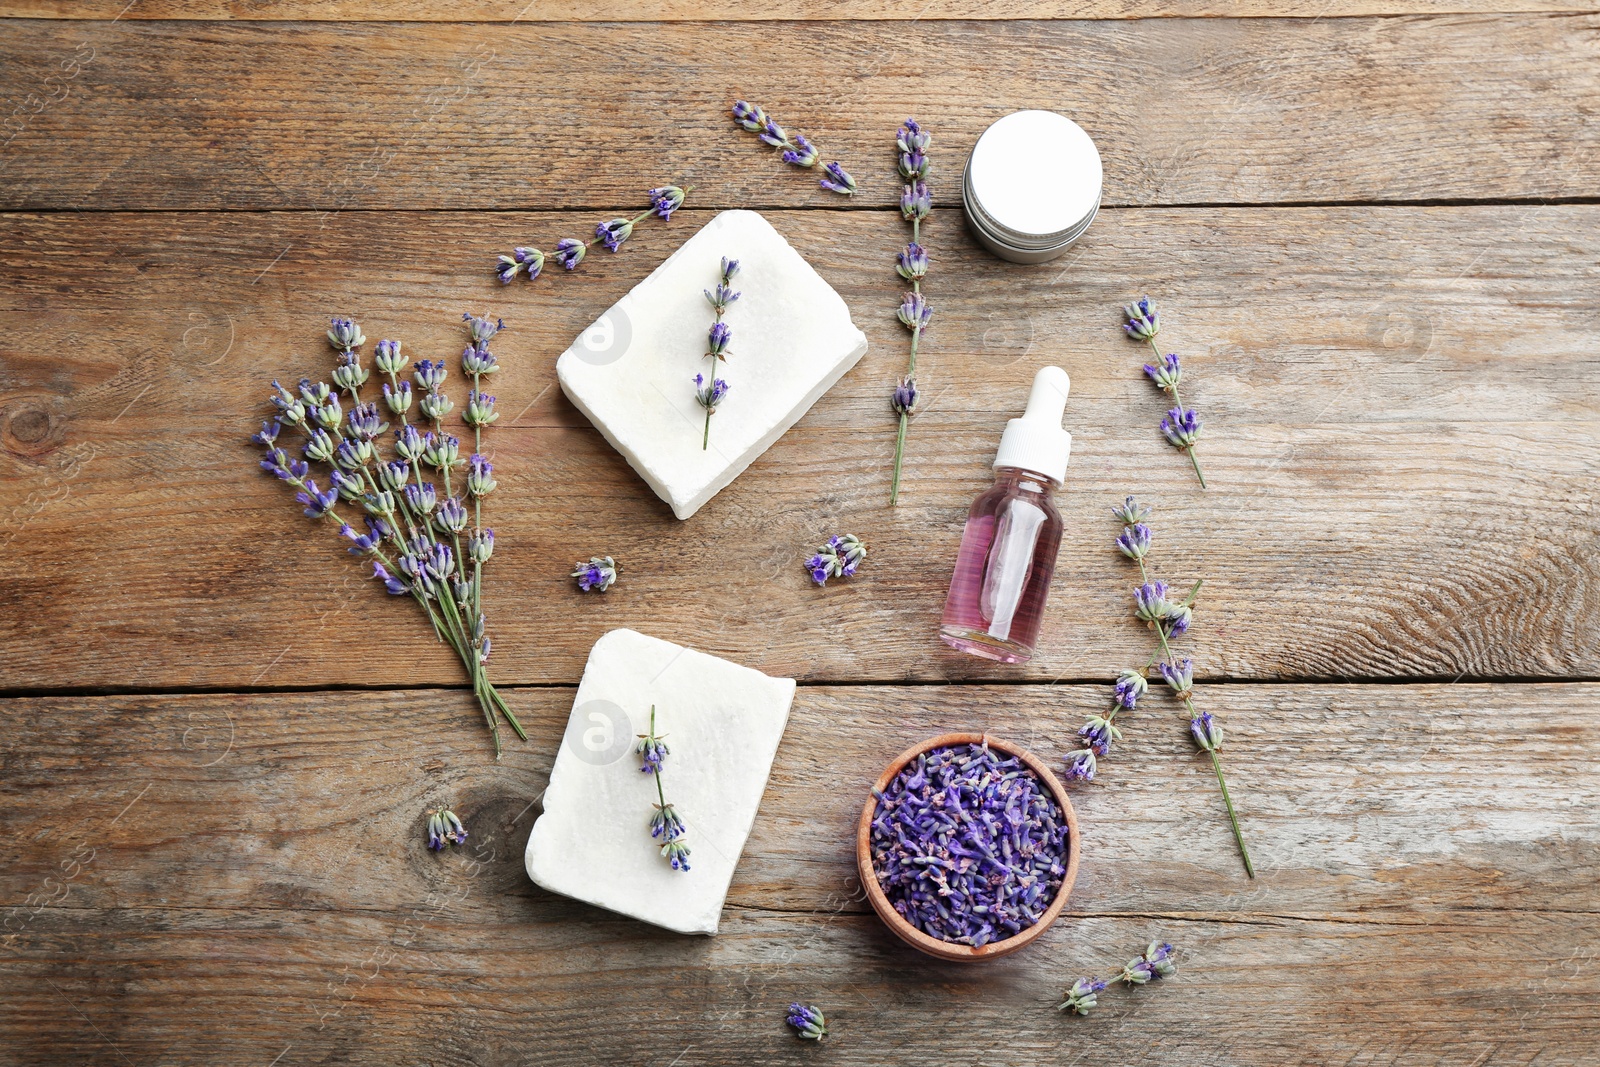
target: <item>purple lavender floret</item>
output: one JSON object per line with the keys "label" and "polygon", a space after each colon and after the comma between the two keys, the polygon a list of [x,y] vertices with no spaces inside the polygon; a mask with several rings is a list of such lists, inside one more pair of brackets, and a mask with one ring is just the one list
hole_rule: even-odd
{"label": "purple lavender floret", "polygon": [[847,196],[852,196],[858,191],[858,185],[854,178],[849,174],[836,162],[830,162],[825,165],[824,169],[828,176],[820,180],[819,184],[824,189]]}
{"label": "purple lavender floret", "polygon": [[891,906],[916,928],[943,941],[978,946],[1012,937],[1037,923],[1052,903],[1064,876],[1069,841],[1065,818],[1047,789],[1018,758],[1002,756],[981,743],[934,749],[907,765],[879,795],[872,822],[870,842],[874,873]]}
{"label": "purple lavender floret", "polygon": [[1201,429],[1201,418],[1193,408],[1174,407],[1168,411],[1161,423],[1161,432],[1174,447],[1191,448],[1197,440]]}
{"label": "purple lavender floret", "polygon": [[561,266],[568,271],[575,270],[582,261],[587,251],[586,243],[573,238],[564,238],[557,242],[554,257]]}
{"label": "purple lavender floret", "polygon": [[1092,749],[1084,748],[1070,753],[1064,758],[1065,766],[1065,775],[1069,780],[1092,781],[1097,771],[1097,761],[1096,754]]}
{"label": "purple lavender floret", "polygon": [[824,1013],[817,1007],[804,1005],[798,1002],[790,1004],[786,1019],[787,1023],[795,1029],[797,1038],[820,1041],[828,1033]]}
{"label": "purple lavender floret", "polygon": [[1120,673],[1114,688],[1116,702],[1120,707],[1130,710],[1135,709],[1138,700],[1148,691],[1148,682],[1143,672],[1127,669]]}

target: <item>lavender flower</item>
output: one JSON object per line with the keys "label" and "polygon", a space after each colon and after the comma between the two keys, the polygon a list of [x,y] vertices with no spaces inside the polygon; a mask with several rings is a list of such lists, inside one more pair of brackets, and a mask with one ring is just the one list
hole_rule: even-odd
{"label": "lavender flower", "polygon": [[489,495],[497,486],[497,482],[492,476],[493,466],[484,455],[474,453],[469,460],[467,480],[468,493],[474,497],[479,498]]}
{"label": "lavender flower", "polygon": [[401,371],[408,360],[402,353],[402,346],[400,342],[389,340],[381,340],[375,347],[374,362],[378,371],[392,377]]}
{"label": "lavender flower", "polygon": [[1097,771],[1097,761],[1096,754],[1092,749],[1084,748],[1072,752],[1064,757],[1065,769],[1065,777],[1071,780],[1081,780],[1086,781],[1093,780]]}
{"label": "lavender flower", "polygon": [[653,211],[664,221],[670,220],[672,214],[682,206],[687,192],[674,184],[661,187],[649,190],[649,195]]}
{"label": "lavender flower", "polygon": [[[686,827],[671,805],[655,806],[655,813],[650,822],[651,837],[668,841],[675,840],[686,833]],[[640,769],[648,773],[654,773],[649,766]]]}
{"label": "lavender flower", "polygon": [[1172,945],[1164,942],[1151,942],[1144,954],[1130,961],[1114,979],[1132,985],[1143,985],[1160,978],[1167,977],[1175,973],[1177,969],[1175,962],[1171,958],[1174,950]]}
{"label": "lavender flower", "polygon": [[816,554],[805,561],[805,567],[814,581],[819,585],[825,585],[830,578],[853,576],[867,555],[867,546],[853,534],[832,536],[817,550]]}
{"label": "lavender flower", "polygon": [[487,314],[481,317],[475,316],[470,313],[463,313],[462,318],[466,325],[470,339],[475,346],[485,346],[498,333],[506,329],[503,319],[490,319]]}
{"label": "lavender flower", "polygon": [[413,375],[419,388],[428,393],[437,392],[447,379],[449,371],[447,366],[443,360],[432,360],[424,359],[418,361],[413,369]]}
{"label": "lavender flower", "polygon": [[411,464],[402,460],[396,460],[378,465],[376,472],[376,479],[385,490],[401,491],[410,480]]}
{"label": "lavender flower", "polygon": [[588,248],[587,243],[573,238],[563,238],[557,242],[555,256],[558,263],[567,271],[575,270],[583,260]]}
{"label": "lavender flower", "polygon": [[691,869],[689,864],[690,848],[680,839],[674,839],[665,842],[661,847],[660,852],[662,856],[670,861],[670,865],[674,870],[687,873]]}
{"label": "lavender flower", "polygon": [[819,181],[821,188],[841,195],[852,196],[858,191],[858,186],[854,178],[836,162],[828,162],[824,168],[827,176]]}
{"label": "lavender flower", "polygon": [[452,469],[460,465],[459,439],[449,434],[437,434],[430,432],[424,436],[422,456],[423,461],[441,471]]}
{"label": "lavender flower", "polygon": [[427,445],[426,439],[416,427],[406,424],[396,431],[394,446],[397,456],[405,460],[413,461],[423,456]]}
{"label": "lavender flower", "polygon": [[1180,357],[1175,353],[1169,353],[1160,359],[1159,364],[1144,364],[1144,371],[1158,387],[1164,390],[1175,388],[1181,381]]}
{"label": "lavender flower", "polygon": [[713,412],[730,389],[729,383],[725,379],[717,378],[707,385],[703,374],[697,374],[694,379],[694,383],[697,388],[697,401],[709,413]]}
{"label": "lavender flower", "polygon": [[[756,134],[763,143],[780,150],[782,160],[789,165],[804,169],[813,168],[820,157],[818,146],[802,135],[791,135],[761,108],[739,99],[732,106],[731,113],[735,123],[742,129]],[[852,195],[858,190],[855,181],[837,162],[829,162],[824,168],[828,176],[819,181],[822,188],[845,195]]]}
{"label": "lavender flower", "polygon": [[1138,701],[1148,691],[1148,681],[1142,672],[1126,668],[1120,673],[1114,687],[1116,704],[1125,709],[1131,710],[1135,708]]}
{"label": "lavender flower", "polygon": [[789,1006],[786,1022],[794,1029],[798,1038],[820,1041],[828,1033],[824,1013],[817,1007],[803,1005],[797,1002]]}
{"label": "lavender flower", "polygon": [[899,154],[898,168],[901,176],[908,180],[925,178],[928,168],[928,162],[925,153],[931,141],[931,136],[924,131],[914,119],[908,118],[897,133],[896,144]]}
{"label": "lavender flower", "polygon": [[1143,365],[1143,370],[1156,386],[1169,395],[1174,405],[1160,424],[1161,431],[1169,443],[1188,454],[1202,489],[1207,486],[1194,448],[1202,425],[1196,410],[1184,408],[1179,389],[1182,376],[1179,356],[1174,353],[1162,354],[1156,345],[1155,338],[1160,330],[1159,316],[1147,296],[1123,309],[1126,320],[1124,328],[1129,338],[1149,345],[1158,359],[1155,363]]}
{"label": "lavender flower", "polygon": [[1151,341],[1160,331],[1159,315],[1147,296],[1123,308],[1126,321],[1123,327],[1130,338],[1143,342]]}
{"label": "lavender flower", "polygon": [[401,381],[394,384],[384,383],[381,388],[385,401],[391,412],[397,415],[403,415],[410,409],[413,394],[410,382]]}
{"label": "lavender flower", "polygon": [[894,411],[901,415],[910,415],[915,413],[917,403],[919,399],[919,394],[914,381],[909,377],[902,380],[891,395],[891,405]]}
{"label": "lavender flower", "polygon": [[619,217],[608,222],[597,225],[596,230],[597,237],[609,251],[614,252],[618,251],[621,245],[632,235],[633,223],[628,219]]}
{"label": "lavender flower", "polygon": [[251,437],[252,442],[269,447],[273,446],[282,429],[282,419],[274,419],[270,422],[263,421],[261,431]]}
{"label": "lavender flower", "polygon": [[721,269],[718,283],[714,290],[702,290],[720,320],[728,306],[739,299],[742,294],[731,289],[731,280],[738,273],[740,265],[738,260],[724,257],[721,263]]}
{"label": "lavender flower", "polygon": [[731,330],[726,323],[718,321],[710,327],[708,337],[708,350],[706,354],[709,358],[726,361],[727,354],[726,349],[731,337]]}
{"label": "lavender flower", "polygon": [[1199,748],[1208,752],[1214,752],[1220,749],[1222,744],[1222,727],[1215,723],[1211,713],[1204,712],[1190,720],[1191,734]]}
{"label": "lavender flower", "polygon": [[1063,1003],[1058,1006],[1058,1011],[1070,1011],[1081,1016],[1086,1015],[1097,1005],[1096,994],[1106,989],[1106,982],[1090,977],[1084,977],[1076,980],[1069,991]]}
{"label": "lavender flower", "polygon": [[447,808],[443,807],[429,811],[428,834],[428,844],[430,849],[437,851],[443,849],[447,843],[454,845],[462,844],[467,839],[468,834],[461,821],[454,812]]}
{"label": "lavender flower", "polygon": [[342,500],[353,503],[362,500],[365,494],[365,484],[361,478],[346,474],[335,468],[329,475],[330,483]]}
{"label": "lavender flower", "polygon": [[708,332],[708,348],[705,356],[712,361],[709,375],[695,375],[697,401],[706,413],[704,424],[702,450],[709,448],[709,428],[711,416],[729,389],[729,383],[715,376],[718,361],[726,362],[730,353],[727,348],[732,332],[722,318],[729,305],[738,300],[741,294],[732,290],[731,283],[741,267],[737,259],[722,257],[715,291],[703,290],[714,311],[715,319]]}
{"label": "lavender flower", "polygon": [[1109,718],[1096,715],[1091,717],[1078,732],[1086,747],[1097,756],[1109,755],[1110,745],[1113,740],[1120,740],[1122,735],[1120,731]]}
{"label": "lavender flower", "polygon": [[492,558],[494,547],[494,529],[486,528],[476,532],[468,541],[468,548],[469,556],[475,563],[480,564],[486,563]]}
{"label": "lavender flower", "polygon": [[497,260],[496,273],[502,284],[509,284],[521,272],[526,272],[529,281],[536,279],[542,271],[546,255],[536,247],[514,247],[512,256],[500,255]]}
{"label": "lavender flower", "polygon": [[920,243],[912,240],[901,253],[897,253],[896,269],[901,278],[908,281],[916,281],[926,276],[929,264],[928,256]]}
{"label": "lavender flower", "polygon": [[659,801],[655,806],[655,813],[649,823],[652,838],[661,841],[660,855],[667,859],[674,870],[688,873],[690,851],[683,839],[686,834],[686,826],[672,805],[668,804],[664,795],[662,765],[669,752],[662,735],[656,733],[656,707],[652,705],[648,733],[639,735],[634,751],[641,757],[641,772],[654,777]]}
{"label": "lavender flower", "polygon": [[1136,523],[1125,528],[1116,539],[1116,544],[1126,557],[1136,560],[1143,559],[1150,547],[1151,533],[1148,527],[1142,523]]}
{"label": "lavender flower", "polygon": [[458,533],[468,525],[470,516],[460,500],[452,496],[441,502],[434,517],[435,525],[443,532],[453,534]]}
{"label": "lavender flower", "polygon": [[420,515],[430,515],[437,505],[436,489],[432,483],[422,483],[420,484],[409,484],[404,487],[402,495],[406,503],[413,513]]}
{"label": "lavender flower", "polygon": [[899,320],[916,335],[920,335],[921,330],[925,328],[931,320],[932,308],[919,292],[906,293],[897,313]]}
{"label": "lavender flower", "polygon": [[344,350],[339,356],[331,375],[337,385],[354,396],[358,393],[360,388],[369,378],[369,373],[361,366],[358,353],[353,350]]}
{"label": "lavender flower", "polygon": [[373,565],[374,571],[373,578],[382,581],[391,595],[404,595],[410,591],[409,587],[403,582],[388,572],[381,563],[374,561]]}
{"label": "lavender flower", "polygon": [[463,373],[474,377],[493,374],[500,369],[495,356],[485,347],[478,345],[469,345],[463,351],[461,359]]}
{"label": "lavender flower", "polygon": [[918,180],[906,186],[902,193],[900,205],[905,221],[919,221],[926,218],[931,213],[932,207],[931,194],[925,182]]}
{"label": "lavender flower", "polygon": [[499,415],[494,409],[496,397],[474,390],[468,393],[468,404],[462,415],[463,421],[470,426],[479,427],[490,425],[498,419]]}
{"label": "lavender flower", "polygon": [[378,551],[381,546],[382,538],[373,528],[373,521],[369,516],[367,520],[368,530],[367,534],[358,534],[349,524],[341,524],[340,534],[350,540],[354,546],[348,550],[353,555],[370,555]]}
{"label": "lavender flower", "polygon": [[347,351],[362,346],[366,340],[359,327],[353,320],[345,317],[334,317],[327,333],[328,340],[333,347]]}
{"label": "lavender flower", "polygon": [[[577,580],[580,591],[604,593],[615,583],[620,572],[621,568],[611,556],[600,557],[593,557],[586,563],[580,561],[576,564],[571,576]],[[490,548],[492,552],[492,531],[490,531]]]}
{"label": "lavender flower", "polygon": [[[1254,877],[1253,866],[1224,776],[1219,755],[1222,731],[1210,712],[1200,712],[1194,705],[1194,668],[1192,658],[1175,656],[1170,642],[1188,631],[1193,618],[1193,604],[1203,583],[1197,581],[1182,601],[1170,598],[1167,582],[1151,578],[1147,562],[1152,536],[1145,522],[1151,508],[1141,506],[1129,495],[1122,506],[1111,509],[1124,528],[1115,541],[1120,552],[1137,565],[1142,584],[1134,590],[1135,616],[1156,632],[1160,649],[1152,658],[1169,690],[1189,713],[1191,736],[1198,747],[1209,755],[1247,875]],[[1115,685],[1115,708],[1105,719],[1110,720],[1119,708],[1133,708],[1149,687],[1142,671],[1124,670]]]}
{"label": "lavender flower", "polygon": [[[650,774],[659,772],[665,757],[671,753],[663,738],[654,735],[652,726],[652,733],[640,735],[635,747],[635,752],[641,756],[641,773]],[[661,808],[657,811],[671,813],[671,805]],[[669,817],[661,814],[660,818],[665,820]],[[679,836],[675,833],[668,836]],[[660,836],[657,832],[652,836]]]}
{"label": "lavender flower", "polygon": [[337,396],[329,396],[323,404],[311,411],[312,418],[322,427],[329,430],[337,430],[343,421],[343,413]]}

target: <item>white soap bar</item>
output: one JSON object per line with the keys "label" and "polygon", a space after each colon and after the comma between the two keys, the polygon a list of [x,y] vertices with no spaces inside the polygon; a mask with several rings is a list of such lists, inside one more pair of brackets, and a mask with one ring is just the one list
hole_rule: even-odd
{"label": "white soap bar", "polygon": [[[842,299],[759,213],[732,209],[716,216],[582,334],[557,361],[558,378],[565,394],[682,520],[688,518],[762,454],[865,354],[868,344]],[[711,418],[709,447],[702,447],[705,410],[697,403],[694,377],[712,369],[705,353],[714,311],[702,293],[716,285],[723,256],[741,262],[733,287],[743,294],[724,314],[732,335],[726,362],[719,362],[715,373],[731,386]]]}
{"label": "white soap bar", "polygon": [[[543,812],[534,825],[524,854],[527,873],[541,887],[679,932],[714,934],[731,879],[756,814],[795,693],[795,681],[775,677],[624,628],[604,634],[591,650],[543,801]],[[642,773],[634,744],[648,729],[652,704],[657,710],[657,731],[670,749],[661,769],[666,798],[686,825],[691,869],[674,871],[648,830],[658,800],[655,777]]]}

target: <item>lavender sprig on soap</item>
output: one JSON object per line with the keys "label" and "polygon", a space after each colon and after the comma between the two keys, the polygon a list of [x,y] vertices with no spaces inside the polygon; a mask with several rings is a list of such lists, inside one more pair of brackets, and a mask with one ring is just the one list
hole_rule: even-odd
{"label": "lavender sprig on soap", "polygon": [[521,274],[531,281],[537,279],[543,272],[548,260],[553,260],[566,271],[576,270],[594,245],[600,244],[613,254],[632,236],[634,228],[653,214],[666,221],[682,206],[691,186],[666,185],[648,190],[651,207],[633,217],[618,217],[596,225],[594,237],[586,240],[573,237],[559,239],[550,255],[532,246],[516,246],[510,255],[499,255],[495,268],[496,277],[503,284],[509,284]]}
{"label": "lavender sprig on soap", "polygon": [[[380,453],[379,442],[390,429],[376,401],[363,398],[361,390],[370,377],[358,349],[366,342],[359,326],[348,318],[334,318],[326,335],[337,354],[332,376],[337,388],[303,378],[294,394],[274,381],[270,401],[279,414],[252,438],[267,449],[260,467],[297,490],[295,499],[309,518],[335,520],[351,554],[372,565],[372,576],[394,597],[410,596],[424,612],[437,638],[449,645],[462,662],[489,727],[497,756],[500,752],[499,723],[502,718],[525,740],[523,728],[486,675],[492,645],[480,607],[482,566],[491,558],[495,535],[481,525],[481,499],[496,487],[490,462],[481,452],[481,430],[496,421],[495,398],[482,391],[483,379],[499,369],[488,342],[504,326],[499,320],[464,314],[470,340],[461,365],[473,382],[460,418],[474,430],[474,449],[470,460],[462,460],[459,439],[447,432],[444,420],[456,407],[443,390],[450,371],[443,360],[418,360],[408,382],[399,379],[408,362],[399,342],[384,339],[375,346],[373,367],[386,381],[381,383],[382,403],[397,423],[392,432],[393,459]],[[287,426],[305,435],[300,459],[292,459],[278,439]],[[350,504],[364,512],[361,532],[339,508]],[[313,463],[329,465],[325,491],[311,475]],[[434,428],[426,433],[408,420],[412,405]],[[452,474],[467,465],[464,486],[453,486]],[[342,391],[351,406],[346,414],[338,398]],[[423,465],[433,468],[432,480],[423,474]]]}
{"label": "lavender sprig on soap", "polygon": [[656,707],[652,704],[649,733],[638,735],[635,751],[641,758],[641,772],[652,776],[657,787],[658,803],[649,824],[652,838],[661,841],[660,851],[663,858],[668,859],[673,870],[688,872],[690,851],[683,839],[686,835],[686,826],[673,807],[665,799],[662,781],[662,765],[669,752],[663,736],[656,733]]}
{"label": "lavender sprig on soap", "polygon": [[[817,145],[799,133],[792,136],[760,107],[738,99],[730,111],[736,124],[746,131],[755,133],[762,142],[780,151],[783,162],[798,168],[807,169],[815,167],[820,157]],[[858,190],[857,182],[836,162],[828,162],[823,169],[826,176],[819,181],[821,188],[846,196],[853,196]]]}
{"label": "lavender sprig on soap", "polygon": [[722,257],[719,280],[714,290],[703,290],[705,296],[714,311],[715,320],[708,332],[708,348],[704,356],[712,361],[709,374],[697,374],[694,379],[697,401],[705,411],[702,449],[708,449],[710,418],[730,388],[728,382],[716,376],[718,361],[726,362],[729,352],[727,347],[731,337],[731,329],[722,319],[728,307],[742,295],[731,288],[731,281],[740,269],[738,260]]}
{"label": "lavender sprig on soap", "polygon": [[901,279],[911,283],[912,291],[906,294],[898,313],[899,319],[912,333],[906,374],[891,393],[891,408],[899,417],[889,504],[897,504],[901,479],[905,440],[909,418],[916,412],[919,394],[915,380],[916,364],[921,334],[931,320],[932,310],[921,294],[921,282],[928,272],[929,260],[921,239],[921,225],[931,212],[932,200],[925,180],[930,165],[926,153],[932,137],[913,119],[909,117],[897,132],[898,172],[906,182],[901,199],[902,217],[912,226],[912,239],[896,257],[896,270]]}
{"label": "lavender sprig on soap", "polygon": [[1143,371],[1159,389],[1170,396],[1175,406],[1167,412],[1160,425],[1163,436],[1174,447],[1188,454],[1202,488],[1206,488],[1206,482],[1198,460],[1195,447],[1201,431],[1201,419],[1197,411],[1183,406],[1179,389],[1182,376],[1180,357],[1175,353],[1162,354],[1155,340],[1161,329],[1160,315],[1146,296],[1124,308],[1124,329],[1129,339],[1150,345],[1157,358],[1157,363],[1143,365]]}

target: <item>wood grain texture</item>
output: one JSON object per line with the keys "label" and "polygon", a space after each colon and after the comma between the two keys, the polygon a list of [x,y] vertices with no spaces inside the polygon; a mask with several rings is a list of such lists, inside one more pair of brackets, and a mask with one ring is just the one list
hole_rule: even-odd
{"label": "wood grain texture", "polygon": [[[1600,271],[1600,210],[1587,206],[1107,212],[1067,261],[1030,271],[979,254],[951,213],[937,213],[927,233],[936,263],[928,290],[939,311],[919,371],[929,403],[911,427],[903,504],[885,507],[894,431],[885,400],[907,357],[890,266],[902,229],[887,213],[775,213],[772,220],[842,293],[873,346],[866,358],[763,458],[689,522],[678,523],[555,387],[554,361],[574,336],[708,218],[696,212],[639,231],[618,257],[598,253],[578,273],[502,290],[485,270],[498,246],[585,229],[581,216],[348,213],[329,220],[274,214],[14,216],[5,220],[0,350],[0,484],[10,508],[0,586],[0,678],[11,687],[458,684],[459,674],[407,603],[386,600],[328,529],[306,523],[281,485],[253,468],[268,379],[327,373],[326,313],[356,314],[370,339],[400,338],[414,358],[459,353],[461,309],[490,309],[511,325],[498,342],[502,418],[489,437],[502,486],[487,512],[500,536],[486,589],[500,681],[575,683],[599,633],[622,624],[802,680],[1106,677],[1150,653],[1125,601],[1135,573],[1110,547],[1109,505],[1135,492],[1157,505],[1157,574],[1206,584],[1190,646],[1207,678],[1593,677],[1600,652],[1585,623],[1600,607],[1593,496],[1600,463],[1600,325],[1587,298]],[[1074,378],[1066,532],[1040,656],[1026,669],[1001,670],[945,649],[934,636],[968,503],[987,485],[998,434],[1044,363],[1061,363]],[[1190,357],[1185,399],[1205,412],[1208,492],[1156,432],[1163,400],[1138,372],[1144,353],[1117,330],[1117,304],[1145,290],[1166,302],[1166,343]],[[858,579],[816,590],[799,565],[812,546],[841,530],[864,536],[873,554]],[[622,558],[627,576],[606,597],[583,597],[565,573],[594,552]],[[364,659],[383,641],[395,654],[378,677]]]}
{"label": "wood grain texture", "polygon": [[[679,937],[540,891],[525,879],[520,856],[571,703],[570,689],[511,693],[533,736],[492,767],[472,734],[475,713],[463,693],[415,692],[7,700],[0,822],[14,846],[0,877],[5,953],[0,1039],[17,1066],[62,1062],[475,1064],[782,1063],[819,1054],[786,1034],[781,1010],[796,997],[822,1005],[835,1026],[823,1052],[833,1063],[946,1062],[1025,1065],[1079,1061],[1205,1064],[1309,1064],[1579,1064],[1600,1024],[1599,930],[1592,873],[1600,854],[1597,685],[1217,686],[1202,697],[1227,722],[1229,769],[1262,874],[1252,883],[1240,874],[1213,785],[1167,701],[1142,704],[1100,781],[1074,791],[1085,834],[1083,870],[1066,915],[1026,952],[982,966],[936,964],[897,942],[861,904],[850,834],[865,788],[901,747],[946,728],[985,728],[1055,758],[1060,740],[1105,699],[1099,687],[803,687],[716,938]],[[1181,971],[1170,983],[1108,994],[1089,1019],[1059,1017],[1052,1008],[1076,974],[1112,971],[1153,936],[1178,944]],[[469,847],[436,857],[422,847],[423,810],[449,800],[470,825]]]}
{"label": "wood grain texture", "polygon": [[695,181],[697,207],[840,206],[841,201],[731,124],[726,109],[739,96],[764,103],[781,121],[810,136],[864,182],[858,205],[891,205],[900,191],[891,167],[894,124],[913,112],[935,132],[940,199],[954,203],[961,159],[987,124],[1016,107],[1050,107],[1078,118],[1099,144],[1106,166],[1105,202],[1111,205],[1592,197],[1600,174],[1600,128],[1588,103],[1600,96],[1600,15],[1461,16],[1378,19],[1158,20],[1123,22],[931,22],[908,34],[899,23],[582,25],[338,24],[273,25],[181,22],[14,22],[0,41],[0,85],[13,104],[0,157],[0,206],[16,208],[142,209],[613,208],[640,203],[642,190],[667,180]]}
{"label": "wood grain texture", "polygon": [[[559,392],[552,364],[571,339],[709,217],[697,211],[640,230],[617,257],[598,252],[580,271],[502,290],[487,272],[495,249],[587,228],[584,215],[11,215],[0,238],[0,491],[10,508],[0,565],[0,676],[7,687],[457,684],[460,675],[408,604],[386,600],[332,534],[305,521],[281,484],[259,473],[248,437],[266,411],[267,379],[326,374],[325,315],[355,313],[370,339],[400,338],[414,358],[459,353],[461,309],[492,310],[512,327],[497,342],[501,420],[488,437],[502,486],[487,512],[500,535],[486,590],[499,681],[576,683],[593,640],[622,624],[804,680],[1096,679],[1148,657],[1151,640],[1128,613],[1134,571],[1112,550],[1109,506],[1134,491],[1157,505],[1155,569],[1175,581],[1207,580],[1189,645],[1207,678],[1600,676],[1600,651],[1586,623],[1600,608],[1593,472],[1600,468],[1600,324],[1589,296],[1600,277],[1600,208],[1108,210],[1067,261],[1031,270],[981,255],[951,212],[936,213],[927,235],[936,263],[928,288],[938,309],[919,370],[929,406],[913,423],[902,506],[885,506],[894,433],[885,398],[905,364],[892,261],[903,227],[888,213],[775,212],[771,220],[844,296],[873,346],[862,362],[764,457],[690,521],[680,524]],[[1004,672],[943,649],[934,636],[967,507],[985,486],[1002,422],[1019,410],[1035,368],[1060,362],[1075,379],[1067,420],[1076,442],[1063,503],[1067,526],[1039,659]],[[1205,413],[1209,492],[1155,431],[1163,406],[1117,326],[1118,304],[1144,291],[1164,300],[1167,346],[1190,357],[1184,397]],[[798,565],[814,544],[841,530],[864,537],[873,554],[858,579],[817,590]],[[625,561],[624,581],[605,596],[581,596],[567,576],[572,561],[601,552]],[[367,659],[382,645],[394,656],[377,675]]]}
{"label": "wood grain texture", "polygon": [[936,20],[1079,19],[1135,19],[1156,17],[1325,18],[1368,15],[1536,12],[1595,12],[1593,0],[1331,0],[1299,5],[1279,0],[928,0],[916,3],[897,3],[892,0],[857,0],[847,5],[825,0],[782,0],[753,7],[725,0],[691,3],[686,0],[471,0],[462,3],[436,0],[177,0],[10,0],[0,5],[0,18],[246,20],[485,22],[570,21],[629,22],[633,21],[778,20],[894,20],[923,23]]}

